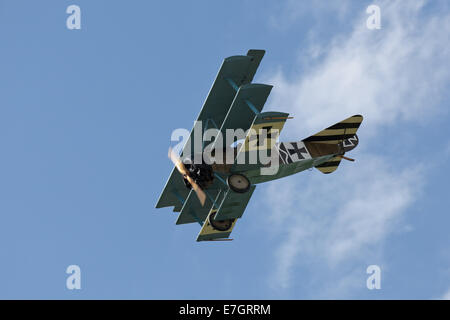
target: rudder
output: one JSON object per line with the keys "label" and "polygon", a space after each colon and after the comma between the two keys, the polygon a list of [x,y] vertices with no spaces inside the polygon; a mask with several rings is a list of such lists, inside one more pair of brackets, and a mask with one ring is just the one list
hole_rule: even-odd
{"label": "rudder", "polygon": [[[303,140],[312,157],[318,157],[335,153],[347,152],[355,148],[358,144],[359,140],[356,133],[364,118],[360,115],[354,115],[311,136]],[[337,156],[315,167],[323,173],[328,174],[334,172],[341,162],[341,157]]]}
{"label": "rudder", "polygon": [[330,144],[338,144],[345,140],[353,137],[356,133],[364,118],[360,115],[355,115],[348,118],[313,135],[303,140],[305,142],[312,142]]}

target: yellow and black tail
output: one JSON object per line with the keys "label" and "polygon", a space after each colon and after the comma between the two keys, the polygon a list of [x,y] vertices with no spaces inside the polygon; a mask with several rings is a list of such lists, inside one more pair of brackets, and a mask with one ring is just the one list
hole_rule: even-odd
{"label": "yellow and black tail", "polygon": [[[354,115],[322,131],[303,140],[312,157],[318,157],[335,153],[345,153],[355,148],[359,141],[356,133],[363,120],[362,115]],[[335,171],[339,165],[342,158],[339,155],[322,164],[316,166],[317,169],[326,174],[330,173]]]}
{"label": "yellow and black tail", "polygon": [[331,173],[335,171],[339,165],[341,161],[341,158],[339,157],[335,157],[330,160],[322,164],[315,167],[317,169],[322,172],[322,173],[327,174]]}

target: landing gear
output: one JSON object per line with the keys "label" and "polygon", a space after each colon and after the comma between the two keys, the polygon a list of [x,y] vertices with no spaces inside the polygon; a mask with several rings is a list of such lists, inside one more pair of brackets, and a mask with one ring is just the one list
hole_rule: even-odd
{"label": "landing gear", "polygon": [[216,212],[212,212],[209,216],[209,222],[210,224],[215,230],[224,232],[230,229],[232,226],[235,219],[228,219],[219,221],[214,219]]}
{"label": "landing gear", "polygon": [[239,174],[233,174],[228,177],[227,182],[227,183],[231,190],[238,193],[244,193],[250,190],[251,184],[249,180],[245,175]]}

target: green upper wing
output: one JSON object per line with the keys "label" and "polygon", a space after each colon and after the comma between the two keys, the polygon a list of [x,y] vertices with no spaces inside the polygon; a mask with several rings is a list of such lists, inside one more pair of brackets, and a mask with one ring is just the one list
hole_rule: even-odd
{"label": "green upper wing", "polygon": [[[238,91],[241,86],[251,83],[258,67],[264,55],[265,50],[249,50],[246,56],[235,56],[229,57],[224,60],[197,119],[203,122],[203,131],[210,127],[221,128],[225,120]],[[185,187],[181,176],[174,167],[155,208],[174,206],[174,211],[179,212],[183,205],[184,201],[188,198],[190,190]],[[185,150],[193,150],[193,129],[189,138],[183,149],[183,154],[186,154]]]}

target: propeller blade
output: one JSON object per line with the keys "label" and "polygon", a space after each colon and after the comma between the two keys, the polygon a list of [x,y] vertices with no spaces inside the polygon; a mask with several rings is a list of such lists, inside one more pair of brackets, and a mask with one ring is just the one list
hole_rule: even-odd
{"label": "propeller blade", "polygon": [[188,174],[186,177],[186,178],[191,185],[193,189],[196,193],[202,206],[205,204],[206,199],[206,195],[204,191],[198,185]]}
{"label": "propeller blade", "polygon": [[178,155],[176,155],[174,151],[170,148],[169,149],[168,155],[172,162],[173,162],[177,169],[183,176],[188,174],[188,172],[186,168],[181,160]]}
{"label": "propeller blade", "polygon": [[202,206],[203,206],[206,200],[206,195],[205,193],[195,181],[189,176],[188,171],[178,155],[176,155],[174,151],[170,148],[169,149],[168,156],[175,165],[175,166],[182,176],[187,179],[196,193]]}

